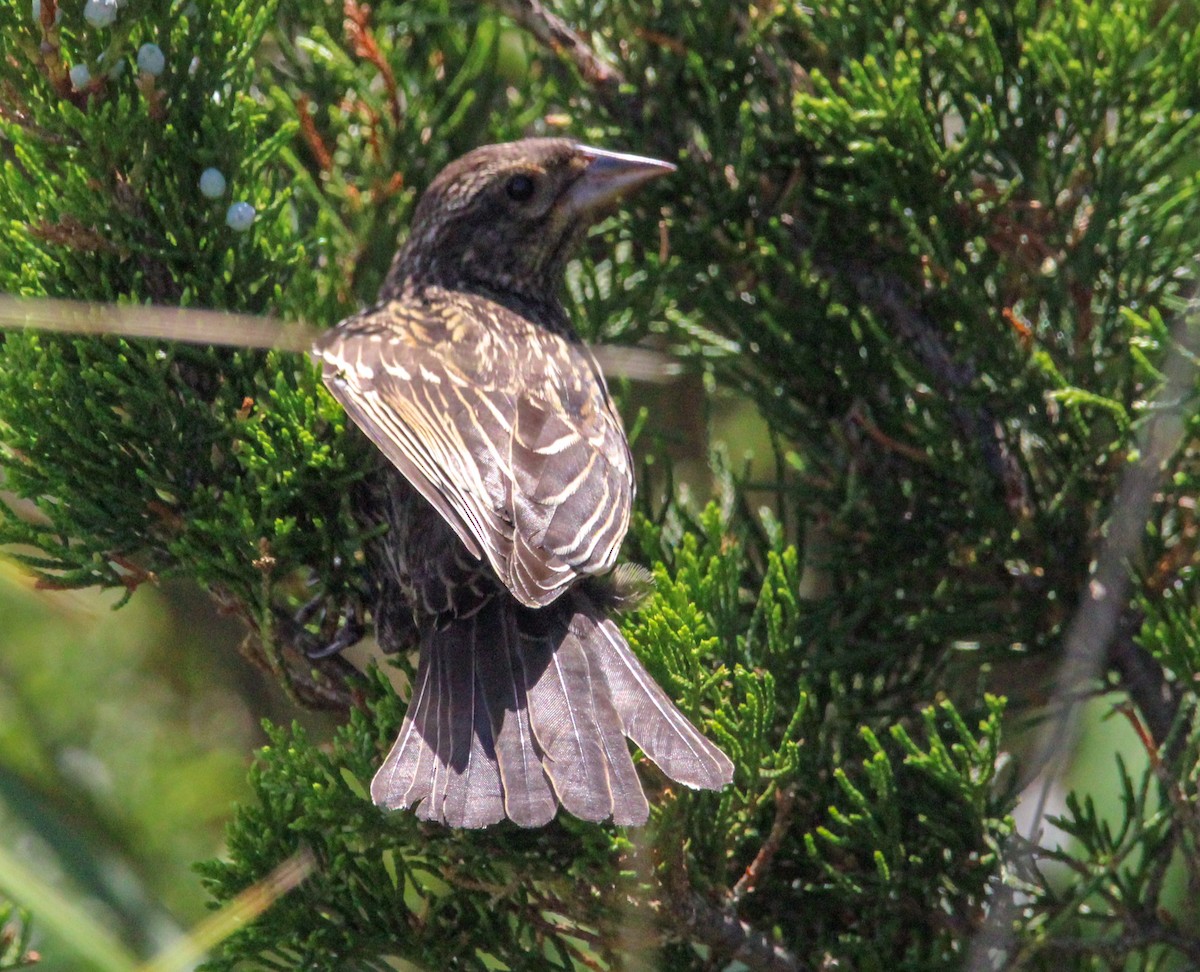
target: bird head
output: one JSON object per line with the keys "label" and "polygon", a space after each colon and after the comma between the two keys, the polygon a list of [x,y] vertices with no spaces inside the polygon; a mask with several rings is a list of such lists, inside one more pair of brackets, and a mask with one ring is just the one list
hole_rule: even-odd
{"label": "bird head", "polygon": [[385,282],[383,296],[395,296],[409,288],[431,285],[478,290],[498,296],[513,296],[536,303],[555,301],[565,264],[586,230],[615,200],[645,182],[675,170],[673,165],[652,159],[583,146],[566,139],[537,138],[477,148],[446,167],[431,183],[416,207],[409,236]]}

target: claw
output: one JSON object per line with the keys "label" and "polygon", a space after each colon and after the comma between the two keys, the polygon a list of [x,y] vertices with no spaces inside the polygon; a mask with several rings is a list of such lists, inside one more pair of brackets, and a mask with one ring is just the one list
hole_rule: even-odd
{"label": "claw", "polygon": [[338,655],[361,640],[365,634],[365,627],[361,618],[358,604],[352,600],[342,608],[339,625],[332,639],[326,640],[308,629],[309,624],[323,606],[324,600],[319,597],[308,602],[291,616],[281,609],[275,610],[277,626],[287,642],[306,658],[312,661],[317,661]]}

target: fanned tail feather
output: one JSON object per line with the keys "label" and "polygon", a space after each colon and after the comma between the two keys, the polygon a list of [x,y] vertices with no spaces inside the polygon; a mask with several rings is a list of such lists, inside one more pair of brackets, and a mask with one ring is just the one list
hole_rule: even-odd
{"label": "fanned tail feather", "polygon": [[733,767],[727,757],[692,726],[638,662],[612,621],[603,617],[586,595],[575,589],[547,608],[528,610],[507,596],[496,596],[472,617],[455,619],[425,635],[412,702],[396,743],[372,783],[373,800],[386,808],[417,806],[417,816],[457,827],[483,827],[507,817],[523,827],[541,826],[553,818],[559,804],[581,819],[635,825],[645,823],[649,810],[625,738],[631,738],[668,776],[690,787],[718,789],[731,781]]}
{"label": "fanned tail feather", "polygon": [[430,651],[421,650],[418,671],[408,709],[399,734],[384,762],[374,776],[371,786],[372,799],[377,805],[391,809],[407,807],[431,794],[438,760],[433,747],[437,740],[438,707],[438,680],[434,670],[439,666]]}
{"label": "fanned tail feather", "polygon": [[528,690],[530,718],[536,740],[543,753],[543,767],[560,802],[572,814],[586,820],[601,820],[612,817],[617,824],[640,825],[648,818],[648,807],[631,759],[620,720],[603,677],[591,656],[590,628],[569,602],[558,612],[549,629],[535,628],[524,632],[525,655],[535,672],[540,667],[542,672]]}
{"label": "fanned tail feather", "polygon": [[443,661],[444,685],[448,685],[450,701],[448,720],[451,757],[448,770],[443,773],[442,802],[440,814],[436,804],[421,815],[431,819],[443,819],[452,826],[470,828],[486,826],[505,818],[502,784],[495,755],[492,729],[486,699],[486,680],[479,676],[479,657],[486,652],[477,649],[481,635],[476,618],[470,619],[470,637],[450,636],[440,653]]}
{"label": "fanned tail feather", "polygon": [[487,687],[486,697],[495,739],[495,752],[503,787],[505,807],[508,817],[521,826],[533,827],[547,824],[556,814],[558,803],[542,766],[542,752],[535,741],[529,714],[527,692],[530,676],[521,648],[521,639],[517,624],[517,613],[508,602],[496,597],[479,615],[484,628],[492,632],[494,643],[480,652],[480,674]]}
{"label": "fanned tail feather", "polygon": [[374,803],[395,810],[418,802],[417,817],[458,827],[480,828],[505,818],[502,786],[494,751],[492,729],[484,695],[484,679],[479,677],[476,644],[480,632],[475,618],[467,618],[427,635],[421,649],[417,681],[409,710],[393,748],[372,781],[371,792]]}
{"label": "fanned tail feather", "polygon": [[728,757],[693,726],[643,667],[611,619],[597,616],[585,608],[584,614],[592,621],[597,636],[588,641],[592,648],[591,657],[603,675],[611,693],[613,705],[620,716],[626,735],[669,777],[692,788],[718,790],[732,782],[734,766]]}

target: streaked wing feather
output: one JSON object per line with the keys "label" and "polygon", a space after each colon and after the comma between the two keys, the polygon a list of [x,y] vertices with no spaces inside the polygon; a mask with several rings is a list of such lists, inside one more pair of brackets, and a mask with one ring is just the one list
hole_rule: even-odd
{"label": "streaked wing feather", "polygon": [[343,322],[316,342],[313,352],[324,362],[323,380],[353,420],[441,514],[475,557],[486,557],[500,579],[521,603],[536,608],[554,601],[578,576],[610,569],[628,524],[633,488],[632,463],[624,433],[596,363],[584,347],[545,330],[501,306],[472,295],[444,293],[440,302],[414,307],[395,301]]}
{"label": "streaked wing feather", "polygon": [[398,417],[395,411],[376,393],[364,394],[360,389],[327,370],[324,383],[356,424],[429,503],[434,506],[474,556],[483,557],[478,538],[487,534],[487,527],[475,516],[476,506],[468,500],[464,493],[436,464],[422,444],[420,435]]}
{"label": "streaked wing feather", "polygon": [[[518,485],[517,522],[530,550],[548,551],[571,577],[594,571],[593,565],[612,565],[628,524],[628,487],[605,472],[614,464],[611,457],[626,449],[618,417],[570,423],[561,412],[535,400],[523,400],[517,403],[510,463]],[[595,403],[585,402],[581,410],[594,409]],[[558,578],[551,576],[546,579],[553,585]]]}

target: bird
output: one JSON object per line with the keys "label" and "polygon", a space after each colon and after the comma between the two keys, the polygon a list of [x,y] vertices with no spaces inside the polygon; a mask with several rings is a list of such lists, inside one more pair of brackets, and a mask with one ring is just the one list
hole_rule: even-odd
{"label": "bird", "polygon": [[596,360],[575,332],[562,298],[565,266],[590,226],[628,192],[675,169],[670,163],[583,145],[565,138],[531,138],[476,148],[445,167],[423,193],[374,305],[322,333],[313,346],[325,385],[382,457],[359,505],[362,520],[384,528],[366,556],[375,584],[375,635],[384,651],[419,649],[417,672],[399,735],[371,784],[372,800],[386,810],[414,807],[417,818],[457,828],[482,828],[506,819],[526,828],[546,825],[561,808],[580,819],[628,826],[645,824],[650,809],[628,747],[628,738],[670,778],[690,788],[718,790],[733,781],[733,763],[692,725],[641,664],[610,615],[647,572],[615,563],[629,523],[635,488],[633,460],[623,425]]}

